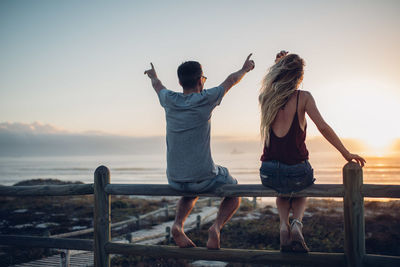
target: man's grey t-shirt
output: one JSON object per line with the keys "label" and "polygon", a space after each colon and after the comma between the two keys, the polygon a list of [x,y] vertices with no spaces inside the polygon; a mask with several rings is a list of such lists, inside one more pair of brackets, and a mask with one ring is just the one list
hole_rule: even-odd
{"label": "man's grey t-shirt", "polygon": [[187,95],[163,89],[158,94],[161,106],[165,108],[167,128],[166,140],[167,144],[167,175],[168,179],[176,182],[197,182],[213,178],[218,174],[218,170],[213,161],[210,148],[210,125],[211,115],[214,108],[219,105],[225,93],[224,88],[220,86],[205,90],[199,93],[192,93]]}

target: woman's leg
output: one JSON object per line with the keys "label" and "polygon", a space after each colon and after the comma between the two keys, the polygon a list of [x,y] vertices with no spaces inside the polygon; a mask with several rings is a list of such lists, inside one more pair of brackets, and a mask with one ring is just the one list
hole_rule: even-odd
{"label": "woman's leg", "polygon": [[284,250],[290,245],[289,217],[290,205],[290,200],[289,198],[281,197],[277,197],[276,199],[276,203],[279,215],[280,221],[280,241],[281,249]]}
{"label": "woman's leg", "polygon": [[291,227],[291,232],[292,244],[294,244],[293,249],[294,251],[301,252],[308,252],[309,250],[305,243],[304,238],[302,232],[302,220],[304,213],[306,205],[306,198],[304,197],[300,197],[298,198],[293,198],[292,201],[291,205],[293,212],[293,221]]}
{"label": "woman's leg", "polygon": [[298,197],[296,198],[292,198],[291,205],[293,212],[293,219],[296,219],[300,221],[301,222],[303,217],[306,206],[307,197]]}

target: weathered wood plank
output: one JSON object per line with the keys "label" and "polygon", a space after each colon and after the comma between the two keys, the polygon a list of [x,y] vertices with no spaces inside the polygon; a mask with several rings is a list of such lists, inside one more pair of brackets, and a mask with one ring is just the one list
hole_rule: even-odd
{"label": "weathered wood plank", "polygon": [[369,267],[367,266],[374,267],[378,266],[381,267],[396,267],[400,266],[400,257],[398,256],[386,256],[382,255],[366,254],[363,261],[364,262],[364,266]]}
{"label": "weathered wood plank", "polygon": [[[108,194],[115,195],[139,195],[162,196],[196,196],[194,195],[203,196],[217,196],[221,197],[228,196],[248,196],[267,197],[286,196],[290,196],[290,194],[279,194],[275,191],[261,185],[256,184],[226,185],[219,188],[214,192],[211,192],[196,194],[176,191],[167,185],[157,184],[150,185],[146,184],[110,184],[106,186],[105,190]],[[343,197],[344,192],[343,185],[337,184],[315,184],[304,190],[294,194],[291,196],[327,197]]]}
{"label": "weathered wood plank", "polygon": [[95,182],[94,185],[94,199],[95,203],[94,208],[94,251],[95,267],[110,267],[110,257],[108,253],[106,253],[104,245],[111,240],[111,235],[110,224],[111,220],[110,216],[111,212],[111,199],[109,195],[104,191],[105,186],[110,183],[110,173],[107,167],[101,166],[96,169],[94,177]]}
{"label": "weathered wood plank", "polygon": [[314,197],[343,197],[343,191],[344,193],[343,185],[337,184],[315,184],[301,191],[296,193],[280,194],[275,191],[264,186],[260,184],[244,184],[242,185],[226,185],[221,187],[216,190],[216,194],[219,196],[226,196],[230,197],[239,196],[252,197],[250,196],[261,197],[269,197],[284,196],[301,197],[305,196]]}
{"label": "weathered wood plank", "polygon": [[144,241],[158,238],[163,237],[167,236],[166,235],[165,233],[156,233],[158,234],[148,235],[150,236],[135,237],[131,238],[130,243],[134,243]]}
{"label": "weathered wood plank", "polygon": [[76,231],[70,232],[69,232],[53,235],[51,235],[51,237],[60,238],[76,236],[84,235],[85,234],[92,233],[94,230],[94,228],[90,228],[86,229]]}
{"label": "weathered wood plank", "polygon": [[[56,185],[34,186],[0,186],[0,196],[55,196],[78,195],[86,195],[93,194],[93,184],[79,184],[75,185]],[[165,196],[192,196],[193,194],[182,193],[171,189],[168,185],[160,184],[149,185],[147,184],[109,184],[106,188],[106,193],[114,195],[142,195]],[[239,185],[227,185],[220,188],[214,192],[203,193],[197,195],[204,196],[242,196],[275,197],[279,195],[275,191],[257,184],[243,184]],[[343,185],[337,184],[315,184],[304,190],[295,194],[297,196],[322,197],[343,197]],[[362,187],[362,196],[367,197],[400,198],[400,185],[390,185],[364,184]],[[283,194],[279,196],[287,196]]]}
{"label": "weathered wood plank", "polygon": [[51,185],[29,186],[0,186],[0,196],[56,196],[79,195],[84,195],[93,194],[93,184],[70,184],[66,185]]}
{"label": "weathered wood plank", "polygon": [[365,233],[364,210],[364,200],[361,194],[361,187],[363,183],[363,175],[361,167],[357,164],[353,162],[348,162],[343,169],[343,182],[345,190],[343,203],[344,207],[344,231],[345,229],[344,248],[348,267],[361,267],[363,264],[363,258],[365,254]]}
{"label": "weathered wood plank", "polygon": [[295,263],[299,265],[324,266],[345,266],[345,258],[343,253],[309,253],[305,254],[291,253],[282,253],[278,251],[256,250],[231,249],[209,250],[201,247],[184,249],[174,246],[166,246],[144,245],[128,244],[112,243],[110,242],[106,244],[106,252],[114,254],[127,254],[157,257],[183,258],[197,260],[201,259],[206,260],[210,260],[234,262],[259,263],[270,264],[286,264]]}
{"label": "weathered wood plank", "polygon": [[365,197],[390,198],[400,198],[400,185],[384,185],[368,184],[364,184],[361,188],[362,194]]}
{"label": "weathered wood plank", "polygon": [[54,238],[43,237],[29,236],[7,235],[0,235],[0,244],[2,245],[24,247],[32,247],[51,248],[68,249],[89,251],[93,251],[93,241],[84,239],[76,239]]}

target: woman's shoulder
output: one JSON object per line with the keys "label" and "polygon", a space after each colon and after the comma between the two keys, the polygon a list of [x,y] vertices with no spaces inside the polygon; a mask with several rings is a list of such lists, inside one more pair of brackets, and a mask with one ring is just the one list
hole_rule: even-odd
{"label": "woman's shoulder", "polygon": [[307,97],[312,96],[311,93],[311,92],[304,90],[298,90],[301,97],[302,96]]}
{"label": "woman's shoulder", "polygon": [[312,94],[311,93],[311,92],[304,90],[297,90],[299,91],[299,95],[300,101],[304,103],[308,101],[308,100],[312,100],[313,98]]}
{"label": "woman's shoulder", "polygon": [[305,108],[308,104],[309,103],[313,102],[314,100],[313,96],[312,96],[311,92],[303,90],[299,90],[299,106],[305,109]]}

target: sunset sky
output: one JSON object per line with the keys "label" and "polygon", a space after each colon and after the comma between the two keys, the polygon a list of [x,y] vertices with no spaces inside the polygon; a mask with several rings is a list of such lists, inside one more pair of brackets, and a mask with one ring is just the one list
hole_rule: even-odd
{"label": "sunset sky", "polygon": [[[242,139],[257,139],[259,135],[259,108],[257,99],[261,80],[272,63],[276,53],[283,49],[298,54],[306,60],[305,78],[301,88],[312,93],[323,116],[340,137],[359,139],[376,148],[385,146],[400,135],[399,113],[400,101],[400,1],[160,1],[3,1],[0,5],[0,122],[32,124],[38,122],[71,132],[100,132],[131,136],[158,136],[166,134],[164,113],[149,80],[142,72],[153,62],[161,80],[170,90],[181,91],[176,74],[177,65],[187,60],[197,60],[203,65],[204,75],[208,77],[205,87],[217,86],[232,72],[238,70],[249,53],[253,53],[256,68],[228,93],[213,115],[212,132],[213,136],[230,136]],[[309,136],[316,136],[318,132],[309,119]]]}

